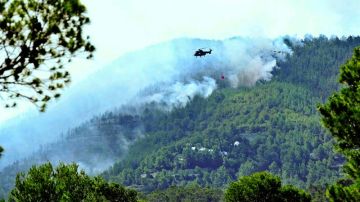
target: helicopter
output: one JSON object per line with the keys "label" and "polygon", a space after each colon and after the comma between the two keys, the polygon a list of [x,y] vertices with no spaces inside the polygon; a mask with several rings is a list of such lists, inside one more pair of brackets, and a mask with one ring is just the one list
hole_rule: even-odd
{"label": "helicopter", "polygon": [[207,54],[211,54],[212,50],[213,49],[209,49],[209,51],[207,51],[203,50],[203,47],[202,49],[198,49],[194,54],[195,57],[199,57],[197,56],[201,57],[206,55]]}
{"label": "helicopter", "polygon": [[274,50],[273,49],[273,53],[286,54],[288,53],[284,51]]}

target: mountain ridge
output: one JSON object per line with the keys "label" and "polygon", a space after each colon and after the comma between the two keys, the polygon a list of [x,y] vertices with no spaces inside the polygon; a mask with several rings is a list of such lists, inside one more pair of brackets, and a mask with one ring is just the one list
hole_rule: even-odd
{"label": "mountain ridge", "polygon": [[[75,129],[64,134],[64,137],[84,137],[87,141],[78,142],[78,144],[89,145],[91,150],[84,150],[78,145],[72,146],[78,157],[91,151],[106,155],[116,156],[115,160],[119,162],[102,174],[106,179],[130,186],[135,186],[145,191],[165,188],[172,185],[182,185],[193,182],[205,185],[223,186],[238,176],[251,173],[258,170],[267,169],[281,176],[285,182],[310,189],[313,183],[321,186],[339,177],[339,165],[343,162],[342,158],[332,152],[331,140],[325,133],[319,123],[315,106],[338,87],[335,80],[338,69],[337,63],[342,63],[351,52],[353,47],[360,44],[359,36],[348,40],[325,39],[321,38],[303,42],[302,46],[292,46],[293,56],[288,56],[286,61],[277,61],[278,68],[273,71],[274,78],[269,82],[261,80],[253,87],[228,88],[230,84],[217,78],[218,89],[207,99],[195,95],[184,108],[175,106],[171,111],[163,111],[159,102],[146,103],[137,114],[128,114],[129,110],[109,112],[89,121],[105,139],[93,139],[105,144],[93,145],[86,135],[91,134],[86,127]],[[16,172],[21,171],[19,162],[0,172],[4,192],[10,188]],[[233,150],[236,140],[244,146],[243,150]],[[185,159],[188,164],[180,163],[168,163],[175,159]],[[333,53],[338,54],[335,65],[329,58]],[[120,124],[129,129],[126,133],[121,133]],[[321,75],[325,68],[331,69],[330,74]],[[280,151],[280,143],[285,145],[285,152]],[[130,150],[122,150],[122,145],[127,145]],[[317,55],[310,51],[319,47]],[[35,153],[34,157],[41,157],[41,153]],[[281,159],[287,152],[291,156]],[[98,159],[86,159],[99,163]],[[187,144],[189,151],[182,149]],[[202,151],[213,152],[212,156]],[[192,152],[193,146],[199,153]],[[223,139],[215,137],[222,137],[227,143],[221,143]],[[303,74],[303,79],[295,79]],[[302,58],[306,58],[304,62],[299,62]],[[166,167],[155,167],[162,164]],[[296,137],[294,144],[294,140],[288,137]],[[298,160],[293,163],[291,159]],[[208,168],[206,162],[211,164]],[[321,59],[314,60],[317,56]],[[232,137],[238,137],[232,141]],[[229,148],[225,152],[224,147]],[[267,92],[272,92],[273,96]]]}

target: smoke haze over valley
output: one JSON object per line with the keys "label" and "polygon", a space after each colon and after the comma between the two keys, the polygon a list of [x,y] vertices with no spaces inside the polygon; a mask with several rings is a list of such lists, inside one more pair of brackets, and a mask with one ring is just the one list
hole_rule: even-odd
{"label": "smoke haze over valley", "polygon": [[[238,37],[221,41],[194,39],[178,39],[152,46],[139,51],[126,54],[104,68],[99,70],[67,91],[59,102],[47,112],[43,114],[29,112],[20,120],[11,120],[2,124],[0,131],[0,141],[7,152],[3,155],[0,168],[7,164],[25,157],[38,149],[42,145],[59,140],[60,134],[65,132],[72,127],[77,126],[95,116],[110,110],[119,109],[123,106],[136,108],[145,104],[155,103],[164,110],[170,110],[174,107],[184,107],[196,94],[206,98],[216,89],[219,83],[233,87],[254,85],[257,80],[271,80],[271,70],[276,66],[276,60],[285,60],[286,53],[291,54],[290,49],[284,44],[282,37],[274,40],[262,38],[242,38]],[[195,58],[192,53],[199,47],[206,47],[215,50],[211,55],[201,58]],[[75,154],[64,153],[62,158],[52,158],[64,161],[77,161]],[[219,78],[224,74],[225,80]],[[273,51],[283,51],[283,53],[277,53]],[[75,157],[67,159],[70,155]],[[21,148],[16,145],[23,145]]]}
{"label": "smoke haze over valley", "polygon": [[[357,70],[350,70],[351,62],[360,52],[353,52],[360,44],[360,3],[356,0],[343,1],[329,0],[281,0],[271,1],[251,0],[188,0],[178,1],[156,0],[106,0],[22,1],[10,0],[0,5],[3,14],[0,18],[0,32],[2,44],[0,54],[3,60],[0,66],[0,200],[12,195],[14,184],[18,192],[18,174],[29,170],[34,165],[62,166],[72,163],[92,178],[95,191],[114,192],[133,189],[134,199],[146,201],[152,197],[158,201],[174,197],[188,201],[196,201],[205,195],[204,201],[218,201],[227,197],[230,187],[255,173],[267,172],[279,181],[280,194],[275,197],[285,197],[287,191],[297,188],[304,190],[313,201],[326,201],[334,183],[351,183],[342,179],[351,159],[344,150],[339,152],[334,149],[339,140],[324,120],[324,107],[336,90],[346,89],[348,81],[338,78],[349,65],[348,76],[355,76]],[[102,196],[90,192],[83,195],[89,198]],[[62,181],[54,190],[63,190]],[[66,183],[67,174],[58,176]],[[51,9],[55,9],[53,18],[48,16]],[[24,35],[14,34],[18,28]],[[35,187],[42,191],[41,182]],[[249,187],[253,179],[243,185]],[[108,185],[101,187],[101,179]]]}

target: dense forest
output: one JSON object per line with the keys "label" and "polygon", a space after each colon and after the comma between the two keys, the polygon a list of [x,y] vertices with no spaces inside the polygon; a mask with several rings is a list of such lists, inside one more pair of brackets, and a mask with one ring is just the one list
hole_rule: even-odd
{"label": "dense forest", "polygon": [[[107,180],[125,185],[145,193],[150,193],[149,198],[161,193],[166,195],[173,192],[174,186],[184,186],[183,190],[190,190],[195,186],[207,187],[204,192],[214,189],[222,189],[239,177],[266,170],[279,176],[284,184],[292,184],[308,190],[314,194],[324,191],[325,187],[341,177],[340,171],[345,158],[333,151],[333,140],[320,125],[320,117],[316,109],[317,104],[322,103],[331,93],[340,88],[337,81],[339,66],[350,57],[354,48],[360,44],[360,37],[336,38],[331,39],[322,36],[312,39],[305,39],[300,43],[293,44],[291,40],[286,40],[287,45],[292,49],[293,55],[288,55],[286,60],[278,62],[271,81],[261,81],[252,87],[229,88],[226,81],[218,80],[219,88],[207,99],[197,96],[187,106],[175,108],[171,111],[164,111],[152,104],[145,105],[135,114],[123,109],[105,113],[64,134],[62,139],[50,145],[45,145],[41,150],[25,160],[17,162],[3,169],[0,173],[0,194],[5,195],[13,186],[17,172],[26,170],[33,164],[53,160],[52,154],[84,156],[83,163],[87,165],[98,162],[105,163],[97,168],[109,168],[101,174]],[[97,159],[109,159],[109,162],[118,161],[113,165],[105,164],[106,161],[97,161]],[[86,154],[92,154],[92,158],[88,158]],[[220,197],[214,194],[214,198]]]}
{"label": "dense forest", "polygon": [[316,110],[316,105],[324,101],[334,90],[338,89],[337,78],[340,64],[350,57],[354,47],[360,44],[360,38],[349,37],[345,40],[331,39],[322,36],[311,40],[306,40],[299,46],[287,42],[294,52],[286,61],[278,63],[279,68],[273,71],[274,77],[271,82],[259,82],[255,87],[234,89],[224,88],[219,89],[208,99],[196,98],[184,108],[175,109],[170,113],[154,112],[150,110],[146,110],[141,118],[146,132],[145,137],[136,142],[130,149],[126,158],[113,166],[102,175],[108,179],[149,192],[156,189],[163,189],[172,185],[184,185],[194,181],[203,186],[221,187],[241,176],[257,171],[267,170],[280,176],[283,182],[292,184],[312,190],[316,190],[332,182],[339,177],[339,169],[343,162],[343,158],[333,152],[332,140],[320,125],[319,116]]}

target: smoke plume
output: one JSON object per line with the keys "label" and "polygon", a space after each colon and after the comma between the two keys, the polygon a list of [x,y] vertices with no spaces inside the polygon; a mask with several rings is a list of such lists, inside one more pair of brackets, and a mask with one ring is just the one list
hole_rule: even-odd
{"label": "smoke plume", "polygon": [[[52,105],[46,113],[39,113],[34,110],[27,113],[21,118],[16,118],[0,125],[0,143],[6,151],[0,161],[0,169],[10,163],[25,157],[37,150],[42,145],[61,140],[60,133],[76,126],[103,112],[128,105],[132,106],[153,103],[161,105],[166,110],[170,110],[174,107],[182,107],[196,95],[207,97],[216,89],[219,82],[235,88],[241,86],[251,86],[260,80],[271,80],[271,70],[275,67],[277,59],[285,59],[287,53],[292,53],[281,38],[275,40],[244,38],[237,37],[221,41],[183,38],[148,47],[142,50],[124,55],[117,60],[93,74],[75,86],[66,89],[60,101]],[[212,53],[202,57],[193,57],[194,52],[200,48],[213,49]],[[66,161],[67,156],[75,156],[71,159],[77,161],[76,154],[66,154],[48,158]],[[113,159],[104,157],[104,162]],[[124,141],[123,147],[126,151],[127,145]]]}

